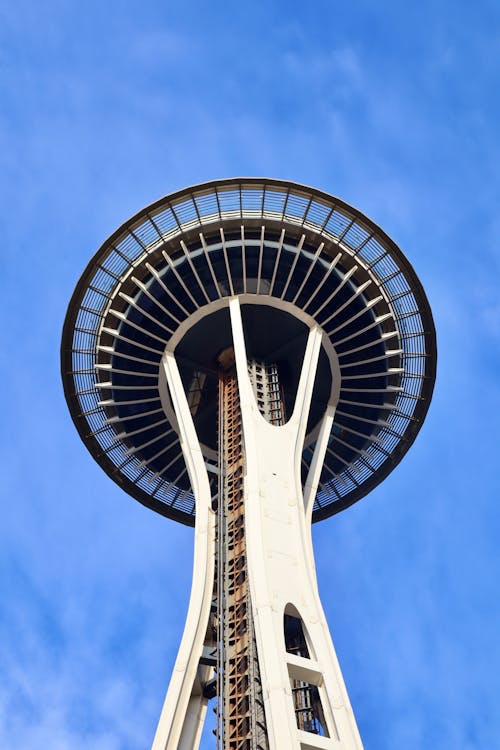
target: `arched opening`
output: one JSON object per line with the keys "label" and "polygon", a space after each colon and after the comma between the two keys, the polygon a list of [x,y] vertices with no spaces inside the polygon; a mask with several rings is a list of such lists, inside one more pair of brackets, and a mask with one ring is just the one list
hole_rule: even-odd
{"label": "arched opening", "polygon": [[301,618],[297,615],[285,612],[284,617],[284,629],[285,647],[287,652],[305,658],[310,658],[309,649],[307,643]]}
{"label": "arched opening", "polygon": [[[309,682],[308,675],[304,674],[303,678],[295,665],[290,676],[290,683],[294,709],[298,729],[309,733],[326,737],[330,736],[327,726],[318,686]],[[284,618],[284,636],[286,652],[305,659],[311,658],[304,625],[299,613],[293,605],[289,604],[285,607]]]}

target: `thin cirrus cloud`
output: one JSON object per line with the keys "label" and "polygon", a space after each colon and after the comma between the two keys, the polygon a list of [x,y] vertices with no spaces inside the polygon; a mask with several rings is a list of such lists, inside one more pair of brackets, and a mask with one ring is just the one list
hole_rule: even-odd
{"label": "thin cirrus cloud", "polygon": [[[363,210],[400,244],[422,280],[434,311],[439,347],[438,381],[426,425],[405,460],[370,497],[314,529],[320,590],[364,742],[370,750],[437,748],[481,750],[497,744],[500,661],[495,633],[500,612],[494,575],[499,530],[496,417],[500,404],[498,369],[498,217],[499,168],[496,34],[500,13],[495,3],[484,1],[474,6],[426,2],[411,7],[391,2],[343,7],[321,0],[310,7],[281,2],[228,9],[219,4],[199,2],[173,8],[159,2],[88,4],[82,9],[54,0],[47,7],[25,0],[0,10],[0,148],[2,345],[0,350],[4,395],[1,432],[3,468],[0,548],[2,599],[0,622],[0,746],[9,747],[127,750],[149,746],[187,612],[193,532],[154,515],[127,497],[96,466],[80,442],[63,401],[57,352],[65,309],[77,279],[97,246],[128,216],[163,194],[200,181],[231,175],[266,175],[292,179],[329,191]],[[213,747],[211,712],[201,747]]]}

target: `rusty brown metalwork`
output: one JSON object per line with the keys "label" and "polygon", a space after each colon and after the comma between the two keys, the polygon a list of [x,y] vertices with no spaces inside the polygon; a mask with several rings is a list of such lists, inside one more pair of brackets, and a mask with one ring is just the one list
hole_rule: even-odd
{"label": "rusty brown metalwork", "polygon": [[234,360],[229,350],[220,356],[219,387],[219,469],[220,475],[217,571],[218,581],[218,603],[221,652],[218,663],[217,741],[221,750],[268,750],[268,741],[248,582],[243,485],[244,477],[244,456],[238,386]]}

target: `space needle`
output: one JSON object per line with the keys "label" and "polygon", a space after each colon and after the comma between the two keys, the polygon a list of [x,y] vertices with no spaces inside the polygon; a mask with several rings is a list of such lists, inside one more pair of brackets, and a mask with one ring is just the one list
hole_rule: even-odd
{"label": "space needle", "polygon": [[213,181],[173,193],[140,211],[106,240],[85,269],[70,302],[63,330],[61,364],[65,395],[80,437],[104,471],[130,495],[161,515],[194,527],[193,579],[185,628],[151,750],[194,750],[198,748],[210,700],[215,700],[214,745],[217,750],[360,750],[362,744],[318,593],[310,525],[345,509],[378,485],[398,464],[415,439],[430,405],[436,370],[436,337],[429,304],[414,270],[397,245],[371,220],[336,197],[292,182],[255,177]]}

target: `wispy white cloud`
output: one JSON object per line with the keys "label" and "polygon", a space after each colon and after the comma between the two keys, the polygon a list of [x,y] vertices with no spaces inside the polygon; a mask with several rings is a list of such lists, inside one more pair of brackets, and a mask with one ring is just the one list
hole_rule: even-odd
{"label": "wispy white cloud", "polygon": [[498,373],[498,190],[499,186],[497,8],[493,1],[474,6],[361,2],[351,7],[322,2],[306,7],[283,2],[228,10],[213,3],[178,6],[87,3],[82,10],[55,0],[47,6],[23,1],[1,9],[0,195],[2,199],[1,356],[4,395],[2,410],[1,642],[0,739],[1,747],[124,749],[149,745],[184,621],[190,577],[191,532],[154,516],[118,491],[86,454],[69,420],[60,390],[57,353],[63,314],[76,280],[95,248],[121,221],[154,198],[187,184],[224,175],[257,174],[291,178],[331,191],[365,211],[402,245],[424,281],[436,318],[440,358],[436,395],[426,424],[407,458],[371,497],[315,530],[320,587],[367,748],[420,750],[424,746],[481,750],[495,746],[498,734],[494,700],[500,689],[494,622],[498,614],[495,549],[499,531],[496,417],[500,400]]}

